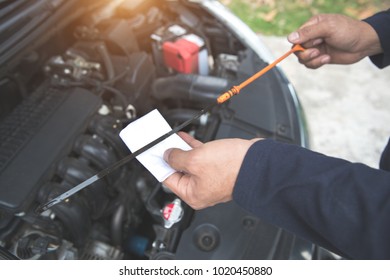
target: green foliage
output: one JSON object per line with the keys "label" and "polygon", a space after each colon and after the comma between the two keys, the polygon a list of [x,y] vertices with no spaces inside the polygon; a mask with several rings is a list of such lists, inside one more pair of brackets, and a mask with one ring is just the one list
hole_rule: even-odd
{"label": "green foliage", "polygon": [[239,17],[245,22],[256,32],[268,35],[286,35],[295,30],[312,16],[321,13],[338,13],[348,15],[355,18],[361,19],[369,16],[381,10],[390,8],[390,0],[300,0],[220,0]]}

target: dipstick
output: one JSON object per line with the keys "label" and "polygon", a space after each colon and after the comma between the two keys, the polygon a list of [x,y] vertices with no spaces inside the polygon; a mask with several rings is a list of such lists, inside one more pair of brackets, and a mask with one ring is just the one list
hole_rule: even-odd
{"label": "dipstick", "polygon": [[219,96],[216,101],[200,111],[190,119],[184,122],[170,131],[141,148],[125,157],[86,180],[77,185],[71,189],[52,199],[46,203],[39,205],[35,211],[37,213],[41,213],[47,210],[53,206],[65,200],[76,193],[100,179],[106,176],[118,168],[129,162],[147,150],[174,134],[178,132],[210,110],[215,106],[223,103],[230,99],[233,96],[239,94],[242,89],[254,81],[274,67],[280,62],[291,54],[298,51],[302,51],[305,49],[299,45],[294,45],[292,49],[291,49],[282,56],[243,82],[239,85],[233,87]]}
{"label": "dipstick", "polygon": [[234,86],[226,92],[220,95],[217,99],[217,104],[221,104],[225,102],[231,98],[233,96],[239,94],[242,89],[254,81],[273,68],[280,62],[290,55],[291,54],[298,51],[302,51],[306,50],[300,45],[298,44],[293,46],[290,50],[270,64],[255,74],[250,77],[246,80],[240,84],[236,86]]}

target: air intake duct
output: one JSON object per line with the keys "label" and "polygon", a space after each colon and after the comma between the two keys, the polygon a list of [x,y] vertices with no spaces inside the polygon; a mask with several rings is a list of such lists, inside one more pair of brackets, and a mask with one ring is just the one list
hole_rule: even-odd
{"label": "air intake duct", "polygon": [[172,99],[179,99],[199,102],[204,103],[214,103],[218,96],[229,88],[229,84],[227,80],[222,78],[210,76],[204,76],[193,74],[189,75],[179,74],[178,75],[156,79],[152,86],[153,92],[153,96],[159,100]]}

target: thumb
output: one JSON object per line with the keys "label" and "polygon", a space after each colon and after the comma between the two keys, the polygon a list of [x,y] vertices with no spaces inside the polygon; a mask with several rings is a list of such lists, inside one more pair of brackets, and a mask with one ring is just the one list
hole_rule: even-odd
{"label": "thumb", "polygon": [[170,148],[164,152],[163,158],[172,168],[178,171],[181,171],[188,172],[187,167],[186,169],[187,163],[189,159],[189,153],[192,151],[186,151],[176,148]]}
{"label": "thumb", "polygon": [[188,182],[189,177],[185,174],[179,172],[175,172],[175,173],[166,178],[163,184],[179,197],[182,199],[186,199],[186,194],[185,187]]}
{"label": "thumb", "polygon": [[321,15],[317,15],[311,19],[303,25],[297,30],[288,35],[288,39],[291,43],[296,44],[303,44],[311,41],[316,42],[312,45],[316,45],[326,37],[329,35],[329,25],[322,20]]}

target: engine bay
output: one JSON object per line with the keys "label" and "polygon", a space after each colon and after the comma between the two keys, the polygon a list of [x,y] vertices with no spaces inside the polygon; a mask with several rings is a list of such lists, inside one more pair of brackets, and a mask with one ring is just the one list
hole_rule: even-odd
{"label": "engine bay", "polygon": [[[5,49],[0,58],[4,61],[0,76],[0,245],[17,257],[23,259],[119,259],[290,258],[294,251],[312,251],[312,245],[302,241],[237,209],[234,204],[221,205],[209,210],[194,211],[153,178],[136,160],[129,163],[70,198],[38,216],[33,210],[39,205],[68,190],[129,154],[130,153],[117,134],[128,124],[156,108],[160,111],[172,127],[182,123],[212,102],[223,91],[266,65],[263,60],[220,20],[199,5],[190,1],[127,1],[57,1],[49,10],[57,17],[56,24],[42,28],[39,40],[26,44],[16,56],[9,53],[16,48]],[[302,141],[298,117],[285,77],[276,69],[264,79],[247,88],[248,93],[227,104],[215,108],[187,127],[186,131],[203,142],[226,137],[269,137],[300,145]],[[21,30],[30,24],[21,16],[15,27]],[[21,3],[12,10],[18,12],[29,3]],[[249,250],[249,244],[256,239],[259,245]]]}

